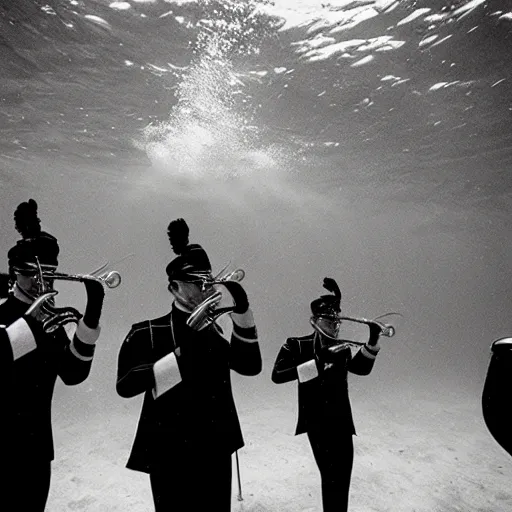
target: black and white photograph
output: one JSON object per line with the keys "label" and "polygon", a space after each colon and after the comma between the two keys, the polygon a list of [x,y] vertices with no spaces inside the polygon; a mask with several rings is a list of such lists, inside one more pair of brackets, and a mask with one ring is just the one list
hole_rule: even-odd
{"label": "black and white photograph", "polygon": [[512,59],[512,2],[499,0],[0,0],[0,382],[4,393],[0,406],[4,475],[0,480],[0,510],[21,512],[512,512]]}

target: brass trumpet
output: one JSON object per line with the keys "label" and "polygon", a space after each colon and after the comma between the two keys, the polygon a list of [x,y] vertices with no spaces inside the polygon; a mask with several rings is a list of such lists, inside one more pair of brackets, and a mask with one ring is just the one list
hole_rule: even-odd
{"label": "brass trumpet", "polygon": [[[47,282],[52,282],[58,280],[79,282],[96,281],[109,288],[116,288],[121,282],[121,277],[118,271],[104,271],[108,263],[97,269],[90,274],[68,274],[60,272],[56,272],[54,268],[43,268],[36,260],[36,267],[38,274],[40,290],[41,295],[56,291],[52,289],[47,289]],[[51,333],[68,323],[78,323],[83,315],[75,308],[70,306],[57,308],[53,296],[41,304],[40,313],[43,325],[43,328],[46,333]]]}
{"label": "brass trumpet", "polygon": [[[341,325],[344,320],[367,325],[376,324],[381,328],[381,335],[387,337],[392,337],[396,334],[396,330],[393,325],[380,322],[379,319],[387,316],[396,315],[403,316],[399,313],[391,312],[379,316],[374,319],[369,319],[362,317],[339,316],[337,319]],[[321,334],[326,337],[339,342],[340,340],[329,335],[318,325],[315,318],[311,316],[310,322],[314,329]],[[344,341],[344,343],[359,346],[365,345],[365,342],[349,341]]]}
{"label": "brass trumpet", "polygon": [[[13,268],[14,272],[21,271],[28,272],[38,280],[38,293],[34,296],[24,292],[38,307],[38,317],[42,323],[45,332],[50,333],[68,323],[78,323],[83,315],[73,307],[56,307],[54,298],[58,292],[53,289],[53,281],[58,280],[80,282],[95,281],[108,288],[117,288],[121,283],[121,274],[114,270],[108,271],[107,267],[111,264],[107,262],[89,274],[68,274],[56,271],[56,266],[41,264],[36,256],[36,263],[26,263],[22,269]],[[0,273],[0,291],[7,296],[9,291],[10,274]],[[116,264],[134,255],[129,254],[114,264]]]}
{"label": "brass trumpet", "polygon": [[80,282],[93,281],[99,282],[109,288],[117,288],[121,283],[121,276],[119,272],[112,270],[114,271],[105,272],[97,276],[92,274],[69,274],[58,272],[42,272],[43,279],[48,280],[56,280]]}
{"label": "brass trumpet", "polygon": [[34,271],[39,281],[39,285],[41,288],[41,293],[45,293],[47,291],[45,282],[57,280],[72,281],[78,282],[95,281],[107,286],[109,288],[117,288],[121,283],[121,277],[120,273],[114,270],[112,271],[105,271],[105,269],[108,265],[108,262],[89,274],[69,274],[61,272],[57,272],[54,266],[45,266],[40,264],[36,257],[36,263],[28,263],[27,266],[29,269]]}
{"label": "brass trumpet", "polygon": [[[83,316],[79,311],[72,307],[63,307],[59,308],[55,307],[53,300],[50,299],[41,305],[41,311],[43,314],[43,329],[49,334],[67,323],[78,323]],[[88,274],[68,274],[54,271],[48,272],[42,271],[41,276],[43,280],[54,280],[71,281],[84,283],[88,281],[95,281],[109,288],[117,288],[121,283],[121,276],[119,272],[115,271],[104,272],[98,275]]]}
{"label": "brass trumpet", "polygon": [[[216,321],[222,315],[233,311],[234,306],[224,307],[218,307],[223,297],[222,291],[217,290],[200,303],[192,312],[186,322],[188,326],[195,330],[202,330]],[[226,266],[214,277],[210,279],[206,279],[203,284],[211,286],[221,284],[227,281],[234,281],[238,282],[242,281],[245,276],[245,271],[240,268],[228,273],[224,273],[228,267]]]}
{"label": "brass trumpet", "polygon": [[[395,335],[396,331],[393,325],[380,322],[376,319],[372,320],[361,317],[362,318],[355,317],[341,316],[340,320],[352,321],[352,322],[364,324],[368,325],[374,324],[378,325],[381,329],[381,335],[387,337],[392,337]],[[386,316],[392,314],[399,314],[397,313],[389,313],[381,316]]]}

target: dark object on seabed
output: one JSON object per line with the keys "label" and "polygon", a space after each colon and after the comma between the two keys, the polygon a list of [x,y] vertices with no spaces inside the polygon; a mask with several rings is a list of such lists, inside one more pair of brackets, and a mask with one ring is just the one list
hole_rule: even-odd
{"label": "dark object on seabed", "polygon": [[512,421],[510,413],[510,404],[512,388],[512,337],[497,339],[491,346],[492,352],[482,396],[482,406],[484,421],[489,431],[499,445],[510,455],[512,455]]}
{"label": "dark object on seabed", "polygon": [[7,298],[10,288],[10,278],[9,274],[1,273],[0,274],[0,299],[5,298]]}

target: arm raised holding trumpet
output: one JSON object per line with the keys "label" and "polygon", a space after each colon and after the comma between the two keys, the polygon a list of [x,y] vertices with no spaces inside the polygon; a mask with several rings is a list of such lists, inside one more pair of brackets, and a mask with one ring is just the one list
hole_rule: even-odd
{"label": "arm raised holding trumpet", "polygon": [[[199,243],[189,243],[189,226],[182,217],[170,222],[167,232],[174,256],[165,269],[170,307],[163,316],[134,323],[121,346],[118,358],[117,393],[125,399],[144,394],[144,399],[136,434],[127,463],[127,468],[149,474],[155,510],[190,510],[190,496],[196,492],[197,481],[201,481],[203,502],[195,507],[215,510],[228,510],[231,500],[232,478],[232,455],[245,445],[231,384],[231,371],[247,377],[258,375],[263,367],[257,331],[247,294],[239,282],[245,275],[241,270],[225,274],[224,270],[215,276],[206,250]],[[231,337],[227,340],[216,321],[223,315],[229,315],[232,321]],[[241,484],[239,479],[239,499],[241,499]]]}
{"label": "arm raised holding trumpet", "polygon": [[[17,504],[19,510],[44,510],[50,486],[51,465],[54,455],[51,415],[53,392],[58,377],[67,385],[76,385],[85,381],[89,375],[100,330],[100,321],[105,294],[104,287],[119,281],[115,273],[96,275],[69,275],[57,271],[59,250],[58,239],[41,229],[36,202],[32,199],[18,206],[14,214],[15,227],[22,237],[8,252],[9,273],[8,280],[3,278],[2,293],[5,297],[0,302],[0,361],[5,394],[3,410],[2,432],[9,441],[4,452],[4,460],[9,469],[9,474],[4,484],[4,500]],[[81,282],[86,286],[87,302],[83,315],[73,307],[57,308],[53,300],[58,293],[53,287],[56,280],[67,280]],[[77,323],[76,331],[69,336],[63,326],[69,322]],[[30,476],[30,492],[27,492],[27,470]]]}
{"label": "arm raised holding trumpet", "polygon": [[89,328],[94,329],[98,327],[106,288],[117,288],[121,282],[121,277],[118,271],[104,271],[106,264],[90,274],[69,274],[58,272],[50,268],[44,268],[38,263],[29,266],[34,270],[39,294],[54,292],[53,285],[56,280],[77,282],[85,284],[87,299],[86,309],[83,315],[77,310],[71,306],[56,308],[53,299],[42,302],[40,314],[45,332],[50,333],[69,323],[78,323],[83,316],[83,321]]}
{"label": "arm raised holding trumpet", "polygon": [[[392,337],[395,333],[394,327],[375,320],[345,316],[341,315],[341,291],[333,278],[324,278],[323,287],[331,293],[313,300],[310,305],[311,311],[310,323],[314,329],[313,333],[305,336],[288,338],[278,353],[272,373],[272,382],[279,384],[294,381],[298,382],[299,413],[295,434],[307,434],[321,476],[323,511],[336,510],[340,512],[347,511],[354,451],[352,436],[356,433],[352,415],[347,378],[349,372],[360,375],[370,375],[380,349],[379,340],[381,336]],[[369,338],[367,342],[348,341],[339,338],[340,325],[345,321],[349,321],[369,325]],[[353,355],[350,345],[358,347]]]}

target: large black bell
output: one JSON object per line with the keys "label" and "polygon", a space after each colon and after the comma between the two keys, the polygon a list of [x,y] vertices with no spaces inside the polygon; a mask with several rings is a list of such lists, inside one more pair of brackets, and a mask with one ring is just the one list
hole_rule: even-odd
{"label": "large black bell", "polygon": [[490,433],[501,447],[512,456],[512,416],[510,412],[512,400],[512,337],[497,339],[491,346],[491,357],[485,382],[482,395],[482,406],[484,421]]}

